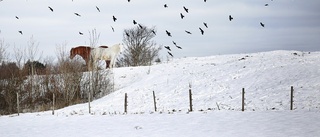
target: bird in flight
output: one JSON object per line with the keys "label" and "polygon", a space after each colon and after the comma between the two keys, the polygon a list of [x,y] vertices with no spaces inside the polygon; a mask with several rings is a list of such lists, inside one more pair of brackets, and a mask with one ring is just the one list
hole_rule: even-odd
{"label": "bird in flight", "polygon": [[261,21],[260,24],[262,27],[265,27],[265,23],[264,25]]}
{"label": "bird in flight", "polygon": [[189,31],[185,30],[185,32],[188,34],[193,34]]}
{"label": "bird in flight", "polygon": [[111,26],[112,31],[114,32],[114,28]]}
{"label": "bird in flight", "polygon": [[203,1],[206,2],[206,0]]}
{"label": "bird in flight", "polygon": [[96,5],[96,9],[100,12],[99,6],[98,8]]}
{"label": "bird in flight", "polygon": [[51,11],[52,12],[53,12],[53,8],[49,6],[48,7]]}
{"label": "bird in flight", "polygon": [[265,6],[268,6],[268,4],[265,4]]}
{"label": "bird in flight", "polygon": [[172,41],[175,46],[177,46],[176,42],[174,41]]}
{"label": "bird in flight", "polygon": [[163,46],[170,51],[171,51],[170,47],[168,46]]}
{"label": "bird in flight", "polygon": [[164,8],[168,8],[167,4],[164,4]]}
{"label": "bird in flight", "polygon": [[19,19],[19,17],[17,16],[14,17],[17,19]]}
{"label": "bird in flight", "polygon": [[133,19],[133,24],[136,25],[138,23],[134,20]]}
{"label": "bird in flight", "polygon": [[172,37],[171,33],[170,32],[166,30],[166,34],[171,37]]}
{"label": "bird in flight", "polygon": [[177,45],[175,41],[172,41],[175,46],[180,49],[183,49],[181,47]]}
{"label": "bird in flight", "polygon": [[130,0],[127,1],[130,2]]}
{"label": "bird in flight", "polygon": [[181,12],[180,15],[181,19],[183,19],[185,17]]}
{"label": "bird in flight", "polygon": [[233,18],[230,14],[229,16],[229,21],[232,21],[233,19]]}
{"label": "bird in flight", "polygon": [[125,32],[126,36],[129,37],[130,37],[129,33],[127,32]]}
{"label": "bird in flight", "polygon": [[83,35],[83,33],[81,32],[78,33],[81,35]]}
{"label": "bird in flight", "polygon": [[207,23],[203,22],[204,26],[207,28],[208,28]]}
{"label": "bird in flight", "polygon": [[140,24],[137,25],[142,29],[143,29],[143,26]]}
{"label": "bird in flight", "polygon": [[188,9],[184,6],[183,5],[184,10],[188,13],[188,10],[190,9]]}
{"label": "bird in flight", "polygon": [[168,50],[168,54],[172,57],[173,57],[172,52],[171,54]]}
{"label": "bird in flight", "polygon": [[204,35],[204,30],[203,29],[199,27],[200,30],[202,35]]}
{"label": "bird in flight", "polygon": [[23,32],[21,31],[17,31],[22,35],[23,35]]}
{"label": "bird in flight", "polygon": [[113,18],[114,23],[117,19],[114,15]]}
{"label": "bird in flight", "polygon": [[155,36],[156,34],[155,30],[152,30],[152,32]]}
{"label": "bird in flight", "polygon": [[74,13],[75,15],[81,17],[81,15],[77,13]]}

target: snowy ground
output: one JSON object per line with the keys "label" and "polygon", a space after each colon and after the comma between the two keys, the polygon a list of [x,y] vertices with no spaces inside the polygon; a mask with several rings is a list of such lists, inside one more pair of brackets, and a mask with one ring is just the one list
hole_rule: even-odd
{"label": "snowy ground", "polygon": [[151,136],[160,137],[175,137],[179,136],[184,137],[210,137],[214,136],[221,137],[283,137],[287,136],[294,137],[315,137],[320,135],[320,118],[319,113],[311,112],[274,111],[252,112],[223,111],[210,112],[206,113],[194,112],[192,113],[158,114],[116,115],[112,116],[102,115],[91,115],[55,116],[38,113],[37,115],[31,114],[25,114],[21,116],[11,117],[6,116],[0,118],[0,137],[19,137],[23,136],[28,137],[54,137],[67,136],[86,137],[90,136],[99,137],[121,136],[126,137],[147,137]]}
{"label": "snowy ground", "polygon": [[[320,136],[320,52],[276,51],[260,53],[212,56],[208,57],[199,57],[175,59],[171,61],[149,67],[139,67],[117,68],[112,71],[116,85],[114,92],[91,103],[91,114],[88,113],[88,104],[80,104],[54,111],[56,115],[52,116],[50,111],[45,112],[6,116],[0,116],[0,136],[131,136],[246,136]],[[290,86],[294,86],[294,111],[289,111]],[[193,95],[193,108],[195,112],[188,113],[189,105],[188,94],[190,84]],[[241,112],[241,91],[244,87],[246,91],[245,112]],[[128,93],[128,114],[123,115],[124,107],[124,93]],[[158,112],[154,112],[152,92],[155,90]]]}

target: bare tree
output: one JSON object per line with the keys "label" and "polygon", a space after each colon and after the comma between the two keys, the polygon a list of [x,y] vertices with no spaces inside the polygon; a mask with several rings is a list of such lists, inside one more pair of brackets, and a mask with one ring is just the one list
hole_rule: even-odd
{"label": "bare tree", "polygon": [[24,54],[23,50],[20,48],[16,48],[18,47],[14,46],[14,58],[17,64],[17,65],[21,70],[22,68],[23,61],[22,63],[22,61]]}
{"label": "bare tree", "polygon": [[60,78],[59,76],[58,80],[61,80],[57,83],[60,84],[61,94],[62,92],[64,103],[65,101],[65,105],[69,105],[73,104],[76,100],[79,100],[80,95],[80,89],[82,76],[83,74],[81,70],[82,66],[82,62],[81,64],[78,60],[70,60],[66,49],[65,50],[66,44],[66,43],[63,44],[58,46],[57,50],[58,56],[58,61],[60,73],[59,71]]}
{"label": "bare tree", "polygon": [[4,42],[6,41],[0,39],[0,63],[3,63],[1,62],[5,60],[5,57],[9,56],[8,55],[6,51],[6,48],[10,46]]}
{"label": "bare tree", "polygon": [[161,49],[161,47],[156,44],[152,39],[156,36],[156,32],[155,27],[149,28],[146,27],[146,26],[140,25],[130,29],[125,29],[123,35],[123,41],[126,46],[121,58],[118,61],[118,65],[123,66],[133,66],[150,65],[152,61],[154,61],[158,56]]}
{"label": "bare tree", "polygon": [[18,89],[19,85],[21,85],[22,81],[21,80],[16,77],[18,77],[19,69],[14,62],[9,62],[8,57],[9,54],[6,52],[6,48],[10,45],[9,44],[5,44],[4,40],[0,40],[0,61],[1,59],[0,70],[1,73],[0,78],[0,100],[1,98],[0,105],[1,103],[0,108],[6,111],[0,113],[7,114],[13,113],[16,112],[16,101]]}
{"label": "bare tree", "polygon": [[[99,66],[94,64],[100,64],[96,62],[95,61],[94,63],[92,59],[90,59],[89,64],[91,64],[93,68],[92,69],[90,72],[89,81],[84,83],[88,83],[90,86],[89,85],[89,90],[91,94],[91,98],[98,98],[103,96],[109,93],[110,87],[111,87],[111,83],[109,79],[110,78],[109,75],[110,75],[109,70],[101,71],[99,71]],[[93,48],[99,46],[97,45],[100,37],[100,33],[97,33],[96,29],[92,29],[94,30],[89,31],[89,36],[90,46],[93,47]]]}

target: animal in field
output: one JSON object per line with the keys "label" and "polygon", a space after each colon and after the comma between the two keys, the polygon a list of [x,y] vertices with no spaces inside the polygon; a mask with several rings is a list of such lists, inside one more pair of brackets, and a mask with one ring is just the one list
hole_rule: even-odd
{"label": "animal in field", "polygon": [[[92,49],[91,47],[87,46],[80,46],[72,48],[71,47],[70,54],[70,59],[72,59],[77,55],[81,56],[85,61],[86,63],[86,65],[88,68],[89,71],[92,67],[92,63],[90,63],[90,53]],[[110,60],[106,60],[106,67],[107,69],[110,63]],[[99,46],[102,48],[108,48],[108,46]]]}
{"label": "animal in field", "polygon": [[115,62],[117,57],[123,50],[123,45],[121,44],[116,44],[108,48],[100,48],[102,47],[94,48],[92,49],[90,55],[90,59],[91,59],[93,63],[93,67],[97,66],[94,64],[99,60],[110,60],[109,67],[109,68],[113,68],[115,66]]}

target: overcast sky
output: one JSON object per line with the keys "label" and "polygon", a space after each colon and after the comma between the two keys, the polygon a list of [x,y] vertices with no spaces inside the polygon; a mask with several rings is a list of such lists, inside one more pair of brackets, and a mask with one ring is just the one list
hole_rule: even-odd
{"label": "overcast sky", "polygon": [[[11,46],[7,49],[12,57],[13,51],[13,47],[23,49],[27,48],[31,37],[39,43],[38,51],[43,53],[42,58],[49,56],[56,57],[56,47],[65,43],[67,53],[73,47],[80,45],[89,45],[89,31],[95,29],[100,34],[99,45],[112,45],[116,43],[122,43],[123,35],[123,30],[134,27],[133,20],[148,27],[156,26],[157,36],[153,39],[159,45],[170,46],[175,57],[207,56],[221,54],[247,53],[278,50],[320,51],[320,0],[314,0],[208,0],[205,2],[202,0],[132,0],[129,2],[126,0],[55,0],[0,0],[0,38]],[[161,53],[162,59],[166,59],[167,52],[164,47]],[[180,50],[173,45],[172,41],[174,41],[184,49]],[[172,33],[172,38],[166,35],[166,30]],[[183,6],[189,9],[189,13],[184,12]],[[201,35],[199,27],[204,30],[204,35]],[[113,15],[118,19],[115,23],[112,19]],[[208,24],[208,29],[203,25],[203,21]],[[229,21],[229,14],[235,19]],[[184,19],[180,19],[180,13],[184,15]],[[48,7],[52,7],[54,11],[52,13]],[[264,23],[265,27],[260,26],[260,22]],[[74,13],[79,13],[81,17],[76,16]],[[168,8],[164,8],[164,4],[168,4]],[[186,33],[185,30],[190,31],[191,35]],[[22,35],[17,31],[23,31]],[[96,9],[97,5],[101,12]],[[79,32],[85,33],[81,36]],[[111,26],[116,30],[112,31]],[[15,19],[17,15],[20,19]]]}

